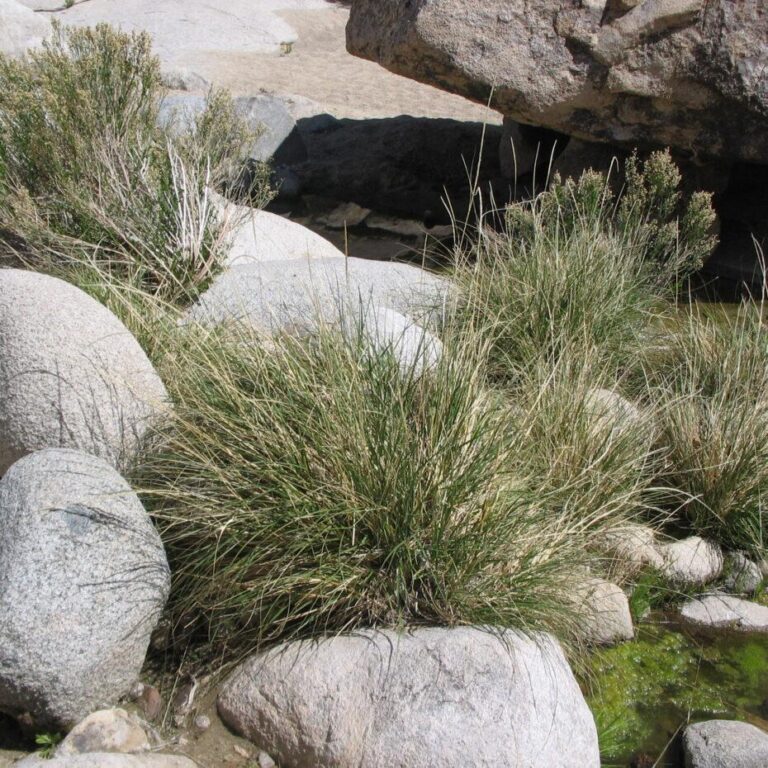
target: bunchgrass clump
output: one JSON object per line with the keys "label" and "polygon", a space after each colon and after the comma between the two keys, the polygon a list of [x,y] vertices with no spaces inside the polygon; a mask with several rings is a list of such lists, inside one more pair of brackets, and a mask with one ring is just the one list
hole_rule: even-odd
{"label": "bunchgrass clump", "polygon": [[669,325],[663,343],[655,346],[647,357],[645,367],[650,402],[655,410],[661,433],[661,443],[666,453],[660,484],[670,489],[667,504],[692,531],[720,542],[728,548],[749,550],[758,555],[764,552],[766,513],[765,503],[768,496],[768,444],[765,439],[768,429],[768,334],[762,320],[762,307],[747,301],[731,313],[706,311],[693,305],[676,325]]}
{"label": "bunchgrass clump", "polygon": [[[515,388],[513,415],[516,441],[516,464],[524,468],[520,474],[535,481],[534,495],[553,507],[564,520],[571,520],[576,526],[581,519],[591,529],[599,519],[610,529],[616,530],[640,520],[647,520],[659,501],[653,482],[659,456],[655,447],[656,434],[652,416],[624,398],[618,390],[616,372],[606,366],[597,349],[588,355],[563,352],[555,361],[538,360],[520,377]],[[602,541],[588,542],[600,549]]]}
{"label": "bunchgrass clump", "polygon": [[612,523],[610,506],[568,505],[552,488],[544,489],[532,463],[519,454],[531,446],[516,426],[504,398],[486,389],[483,346],[472,339],[448,344],[441,362],[428,374],[405,370],[390,353],[373,354],[328,327],[311,339],[281,338],[266,340],[243,328],[215,332],[188,330],[162,369],[175,405],[175,418],[140,465],[136,480],[163,536],[174,576],[169,608],[177,644],[192,641],[229,658],[277,640],[321,635],[364,626],[481,624],[553,631],[567,641],[577,637],[579,619],[566,585],[590,560],[588,541]]}
{"label": "bunchgrass clump", "polygon": [[511,383],[537,358],[556,360],[565,349],[570,354],[588,354],[593,348],[620,367],[628,364],[636,350],[655,307],[672,295],[680,282],[714,246],[709,231],[714,217],[709,196],[698,193],[684,204],[679,191],[680,176],[667,153],[656,153],[641,167],[635,157],[626,166],[626,187],[616,200],[608,178],[590,170],[577,181],[554,179],[550,188],[531,201],[511,205],[505,210],[501,230],[481,224],[473,242],[460,241],[457,257],[465,304],[464,313],[476,322],[484,320],[493,339],[493,360],[496,376]]}
{"label": "bunchgrass clump", "polygon": [[163,90],[158,59],[152,53],[148,34],[126,34],[103,25],[87,29],[64,29],[54,24],[51,38],[21,61],[0,57],[0,255],[11,256],[37,268],[53,271],[86,262],[139,289],[176,299],[193,296],[215,273],[222,254],[222,223],[210,191],[231,178],[252,135],[225,92],[211,92],[206,109],[180,131],[175,124],[157,124]]}

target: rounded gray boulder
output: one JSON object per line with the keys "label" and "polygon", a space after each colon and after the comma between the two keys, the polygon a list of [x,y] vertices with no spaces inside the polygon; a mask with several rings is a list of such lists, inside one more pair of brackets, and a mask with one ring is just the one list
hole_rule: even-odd
{"label": "rounded gray boulder", "polygon": [[685,729],[683,740],[686,768],[764,768],[768,763],[768,735],[753,725],[741,722],[722,720],[714,720],[690,725]]}
{"label": "rounded gray boulder", "polygon": [[502,768],[597,768],[600,763],[595,723],[558,643],[547,635],[526,636],[510,631],[492,631],[469,627],[452,629],[428,628],[401,635],[394,631],[367,631],[351,636],[339,636],[316,643],[290,643],[251,658],[232,674],[219,696],[219,713],[229,726],[270,753],[279,764],[299,768],[377,768],[384,765],[394,768],[463,768],[468,765]]}
{"label": "rounded gray boulder", "polygon": [[718,578],[722,572],[723,566],[723,555],[718,545],[696,536],[686,538],[663,545],[659,548],[663,559],[661,568],[662,574],[672,583],[679,586],[702,586]]}
{"label": "rounded gray boulder", "polygon": [[93,711],[114,704],[130,687],[141,671],[151,634],[169,593],[170,575],[163,545],[138,497],[119,474],[101,458],[66,449],[46,449],[15,462],[0,482],[0,710],[14,716],[28,712],[39,727],[69,728]]}
{"label": "rounded gray boulder", "polygon": [[100,456],[120,469],[127,463],[151,421],[166,409],[167,393],[148,358],[130,332],[110,311],[76,287],[54,277],[18,269],[2,269],[0,273],[0,476],[15,461],[33,451],[51,447],[73,448]]}
{"label": "rounded gray boulder", "polygon": [[409,264],[340,257],[332,258],[299,259],[247,264],[230,268],[217,278],[188,313],[188,319],[208,325],[240,320],[268,333],[314,328],[319,318],[327,322],[337,322],[340,314],[350,311],[357,313],[360,307],[383,307],[413,318],[418,321],[441,309],[450,294],[450,280]]}
{"label": "rounded gray boulder", "polygon": [[442,344],[431,332],[417,323],[416,318],[428,323],[432,317],[440,312],[449,295],[449,280],[411,265],[391,262],[377,262],[354,258],[304,258],[285,261],[270,261],[233,267],[225,271],[200,298],[187,314],[186,321],[209,326],[231,323],[244,323],[262,333],[271,335],[280,333],[311,334],[322,326],[339,328],[350,341],[361,341],[372,354],[392,353],[403,371],[410,371],[418,375],[434,367],[442,353]]}

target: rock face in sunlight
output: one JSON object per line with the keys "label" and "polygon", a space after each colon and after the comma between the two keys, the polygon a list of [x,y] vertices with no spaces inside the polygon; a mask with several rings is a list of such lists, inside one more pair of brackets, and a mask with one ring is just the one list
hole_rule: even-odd
{"label": "rock face in sunlight", "polygon": [[166,390],[146,355],[130,332],[110,311],[79,289],[57,278],[24,270],[5,269],[0,272],[0,476],[16,460],[33,451],[51,447],[79,449],[102,457],[119,468],[133,455],[151,420],[165,410]]}
{"label": "rock face in sunlight", "polygon": [[348,49],[354,54],[377,62],[395,72],[486,103],[493,92],[493,105],[510,118],[582,138],[622,145],[667,145],[688,153],[768,163],[768,132],[764,131],[768,107],[768,76],[763,65],[768,23],[763,1],[699,0],[605,0],[577,3],[564,0],[544,0],[533,5],[519,0],[354,0],[347,30]]}
{"label": "rock face in sunlight", "polygon": [[48,449],[25,457],[11,467],[0,482],[0,585],[0,711],[17,714],[29,713],[38,729],[69,727],[98,707],[113,703],[130,688],[141,670],[151,635],[169,592],[170,575],[163,545],[139,499],[124,480],[102,459],[72,450]]}
{"label": "rock face in sunlight", "polygon": [[39,45],[50,29],[49,23],[42,17],[29,8],[14,0],[0,0],[0,54],[14,57],[22,55],[28,48]]}
{"label": "rock face in sunlight", "polygon": [[594,721],[558,643],[545,634],[528,637],[509,631],[500,634],[473,628],[419,629],[405,635],[392,631],[367,631],[351,636],[340,636],[317,643],[290,643],[251,658],[235,671],[219,695],[219,710],[227,725],[272,753],[280,764],[297,767],[371,768],[383,766],[462,768],[467,765],[566,768],[596,768],[600,763]]}

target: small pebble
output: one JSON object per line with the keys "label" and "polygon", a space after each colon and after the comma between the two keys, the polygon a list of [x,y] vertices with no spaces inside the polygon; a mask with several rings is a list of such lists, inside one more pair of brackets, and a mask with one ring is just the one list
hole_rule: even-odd
{"label": "small pebble", "polygon": [[198,731],[203,732],[208,730],[211,725],[211,721],[209,717],[205,715],[198,715],[194,720],[194,726]]}
{"label": "small pebble", "polygon": [[129,698],[131,701],[135,701],[141,697],[145,689],[145,685],[141,682],[136,682],[130,690],[129,694]]}
{"label": "small pebble", "polygon": [[246,758],[250,757],[250,752],[242,746],[238,745],[234,745],[233,748],[236,754],[242,757]]}
{"label": "small pebble", "polygon": [[193,675],[185,675],[179,682],[178,688],[173,700],[173,706],[174,712],[178,715],[186,715],[191,711],[198,688],[198,682]]}
{"label": "small pebble", "polygon": [[260,751],[258,755],[257,760],[259,768],[276,768],[276,763],[269,754],[264,751]]}
{"label": "small pebble", "polygon": [[157,689],[153,686],[143,686],[143,690],[136,702],[147,720],[154,721],[159,717],[162,709],[162,699]]}

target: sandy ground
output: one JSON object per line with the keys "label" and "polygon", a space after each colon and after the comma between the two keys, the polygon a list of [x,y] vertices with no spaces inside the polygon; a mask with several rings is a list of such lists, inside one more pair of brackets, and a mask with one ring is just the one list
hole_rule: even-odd
{"label": "sandy ground", "polygon": [[[376,64],[354,57],[345,50],[345,28],[350,10],[329,0],[222,0],[221,4],[203,0],[80,0],[72,8],[43,16],[56,17],[66,24],[83,26],[105,21],[127,30],[146,30],[152,35],[156,50],[168,70],[196,73],[209,82],[229,89],[236,95],[253,95],[263,92],[300,96],[319,104],[321,110],[341,118],[377,118],[407,115],[500,123],[500,114],[459,97],[390,73]],[[30,7],[50,7],[61,0],[21,0]]]}
{"label": "sandy ground", "polygon": [[349,11],[339,6],[320,10],[285,11],[278,13],[297,33],[298,38],[288,54],[276,55],[229,53],[225,52],[202,56],[194,67],[196,71],[210,79],[240,95],[246,95],[262,90],[300,95],[318,102],[332,115],[357,119],[388,117],[404,114],[427,117],[443,117],[471,121],[502,122],[499,113],[460,97],[391,73],[374,63],[357,58],[346,52],[345,29]]}

